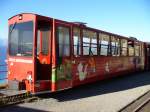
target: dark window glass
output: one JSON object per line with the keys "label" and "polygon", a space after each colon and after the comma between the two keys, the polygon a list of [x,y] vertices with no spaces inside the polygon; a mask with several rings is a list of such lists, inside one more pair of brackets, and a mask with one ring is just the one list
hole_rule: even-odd
{"label": "dark window glass", "polygon": [[33,23],[31,20],[30,22],[18,23],[19,24],[15,23],[14,25],[10,25],[9,32],[9,54],[12,56],[32,56],[33,46]]}
{"label": "dark window glass", "polygon": [[41,34],[40,30],[38,30],[37,37],[37,55],[41,54],[40,53],[40,34]]}
{"label": "dark window glass", "polygon": [[48,49],[49,45],[49,35],[50,37],[49,32],[50,31],[49,28],[45,28],[45,29],[40,30],[42,31],[42,53],[43,55],[47,55],[49,50],[49,47]]}

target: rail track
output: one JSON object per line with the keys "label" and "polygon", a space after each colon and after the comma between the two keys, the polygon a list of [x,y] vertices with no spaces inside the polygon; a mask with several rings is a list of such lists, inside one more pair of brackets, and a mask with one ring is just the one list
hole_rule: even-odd
{"label": "rail track", "polygon": [[0,107],[7,106],[11,105],[25,102],[29,102],[34,101],[40,99],[38,97],[33,95],[28,92],[24,91],[26,90],[17,91],[5,89],[6,90],[0,90]]}
{"label": "rail track", "polygon": [[119,112],[150,112],[150,91],[146,92],[146,93],[135,100],[120,110]]}
{"label": "rail track", "polygon": [[143,102],[143,103],[133,110],[133,112],[146,112],[142,110],[147,110],[149,107],[149,112],[150,110],[150,98],[148,98],[148,99]]}
{"label": "rail track", "polygon": [[[0,82],[0,107],[5,106],[7,106],[13,104],[24,102],[30,101],[34,99],[36,99],[36,97],[32,95],[28,92],[24,90],[20,90],[22,91],[7,89],[7,87],[8,85],[4,83],[1,84]],[[0,64],[0,69],[1,67],[0,71],[0,75],[2,75],[4,73],[8,74],[7,73],[7,64]],[[6,75],[4,78],[0,78],[0,81],[8,80],[7,79]]]}
{"label": "rail track", "polygon": [[23,102],[25,99],[33,97],[27,92],[25,91],[17,91],[19,92],[16,91],[4,89],[1,89],[0,92],[0,107],[3,106],[10,105],[11,104],[15,104],[21,102]]}

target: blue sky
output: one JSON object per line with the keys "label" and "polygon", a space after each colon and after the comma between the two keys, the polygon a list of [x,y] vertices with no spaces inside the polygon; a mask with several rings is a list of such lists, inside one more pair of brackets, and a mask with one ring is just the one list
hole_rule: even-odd
{"label": "blue sky", "polygon": [[6,40],[2,43],[6,43],[7,38],[8,26],[8,18],[19,13],[26,12],[36,13],[38,14],[68,21],[79,21],[86,22],[88,26],[103,30],[114,33],[126,36],[132,36],[138,38],[139,40],[146,41],[150,41],[150,0],[0,0],[0,12],[1,10],[0,17],[0,40]]}

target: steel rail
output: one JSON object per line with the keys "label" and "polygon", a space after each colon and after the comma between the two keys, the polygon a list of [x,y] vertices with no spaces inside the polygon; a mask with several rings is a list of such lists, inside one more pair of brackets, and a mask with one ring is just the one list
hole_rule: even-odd
{"label": "steel rail", "polygon": [[150,98],[149,98],[146,100],[134,109],[133,112],[139,112],[144,106],[150,102]]}
{"label": "steel rail", "polygon": [[[131,102],[122,108],[117,111],[119,112],[125,112],[126,109],[131,106],[145,96],[149,93],[150,93],[150,90],[140,96],[136,99]],[[139,106],[140,108],[139,104],[138,107],[133,109],[132,112],[138,112],[136,110]],[[144,101],[146,104],[147,99],[146,101]],[[141,106],[142,105],[143,104],[142,102]]]}

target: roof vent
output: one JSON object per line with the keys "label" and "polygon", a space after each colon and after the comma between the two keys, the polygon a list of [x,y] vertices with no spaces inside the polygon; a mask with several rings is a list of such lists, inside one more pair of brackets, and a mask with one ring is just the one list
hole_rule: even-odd
{"label": "roof vent", "polygon": [[133,40],[139,40],[137,38],[133,37],[128,37]]}
{"label": "roof vent", "polygon": [[86,26],[87,23],[83,22],[71,22],[80,26]]}

